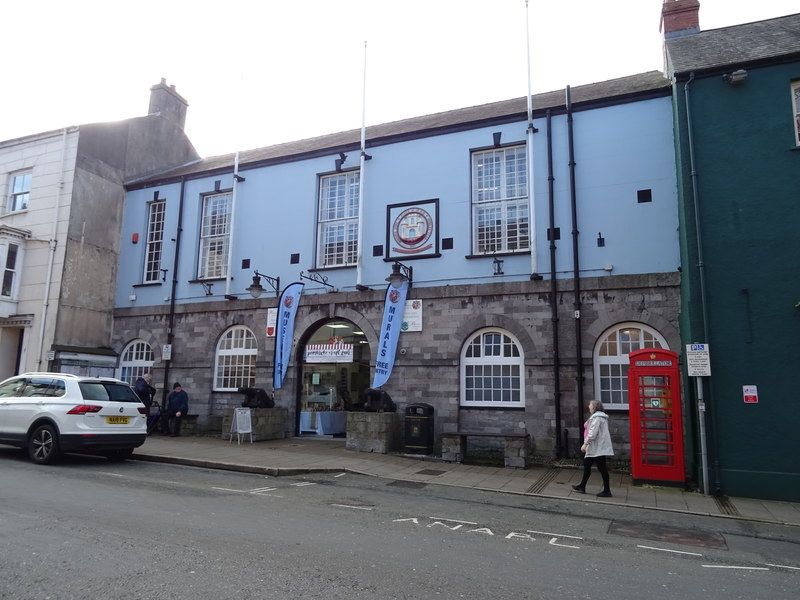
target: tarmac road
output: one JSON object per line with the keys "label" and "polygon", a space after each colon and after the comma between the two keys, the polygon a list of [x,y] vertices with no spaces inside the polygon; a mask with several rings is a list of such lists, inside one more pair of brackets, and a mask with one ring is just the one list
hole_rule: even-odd
{"label": "tarmac road", "polygon": [[800,588],[800,529],[752,522],[514,496],[435,486],[413,487],[350,474],[326,474],[279,478],[143,462],[111,463],[99,458],[70,456],[57,466],[37,467],[16,449],[0,447],[0,599],[112,598],[189,598],[193,600],[228,598],[611,598],[796,599]]}

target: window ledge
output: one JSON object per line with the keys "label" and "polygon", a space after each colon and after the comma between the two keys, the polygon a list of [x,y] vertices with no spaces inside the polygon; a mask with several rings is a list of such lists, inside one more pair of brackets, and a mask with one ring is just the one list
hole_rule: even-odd
{"label": "window ledge", "polygon": [[[229,278],[225,277],[217,277],[213,278],[208,278],[196,279],[188,280],[188,283],[192,284],[195,283],[203,283],[219,281],[225,281]],[[233,277],[231,277],[231,280],[236,279]]]}
{"label": "window ledge", "polygon": [[162,282],[148,282],[146,283],[141,283],[133,284],[132,287],[135,288],[149,287],[160,286],[162,285]]}
{"label": "window ledge", "polygon": [[350,265],[339,265],[324,267],[316,267],[307,269],[308,272],[313,272],[326,271],[348,269],[356,269],[355,263]]}
{"label": "window ledge", "polygon": [[519,256],[530,255],[530,250],[526,250],[522,251],[504,252],[481,254],[474,254],[466,255],[464,259],[475,259],[488,258],[490,259],[498,257],[511,256]]}
{"label": "window ledge", "polygon": [[30,211],[29,210],[28,208],[24,208],[26,209],[22,209],[13,211],[8,211],[4,213],[0,216],[4,217],[9,216],[24,214]]}
{"label": "window ledge", "polygon": [[526,406],[498,406],[476,405],[466,405],[462,404],[458,407],[462,410],[491,410],[514,411],[524,411]]}
{"label": "window ledge", "polygon": [[604,404],[603,412],[614,412],[618,413],[629,412],[629,405],[623,406],[609,406]]}

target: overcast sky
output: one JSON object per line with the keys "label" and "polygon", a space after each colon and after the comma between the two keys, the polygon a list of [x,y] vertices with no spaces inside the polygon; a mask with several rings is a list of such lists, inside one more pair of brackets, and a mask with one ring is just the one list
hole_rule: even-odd
{"label": "overcast sky", "polygon": [[[209,156],[360,127],[363,44],[367,40],[367,125],[526,95],[525,0],[148,0],[129,2],[102,0],[23,0],[4,3],[2,44],[5,69],[0,104],[0,140],[81,123],[116,120],[146,114],[150,87],[164,77],[190,102],[186,131],[202,156]],[[530,0],[533,93],[563,88],[661,68],[660,0]],[[700,28],[709,29],[798,12],[798,0],[701,0]]]}

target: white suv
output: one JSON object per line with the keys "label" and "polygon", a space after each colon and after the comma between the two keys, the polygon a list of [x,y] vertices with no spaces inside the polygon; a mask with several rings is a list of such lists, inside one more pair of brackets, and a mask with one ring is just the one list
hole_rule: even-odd
{"label": "white suv", "polygon": [[87,377],[58,373],[25,373],[0,382],[0,443],[26,448],[31,459],[40,465],[54,462],[62,452],[83,451],[102,454],[111,459],[121,460],[130,456],[135,448],[143,444],[146,438],[146,409],[128,383],[116,379]]}

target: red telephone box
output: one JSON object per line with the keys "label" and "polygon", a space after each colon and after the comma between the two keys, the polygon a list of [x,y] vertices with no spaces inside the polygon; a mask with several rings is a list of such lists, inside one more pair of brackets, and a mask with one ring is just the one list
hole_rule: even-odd
{"label": "red telephone box", "polygon": [[633,480],[666,481],[681,482],[685,481],[683,433],[678,356],[675,352],[661,349],[642,349],[629,353],[628,387],[630,414],[631,472]]}

